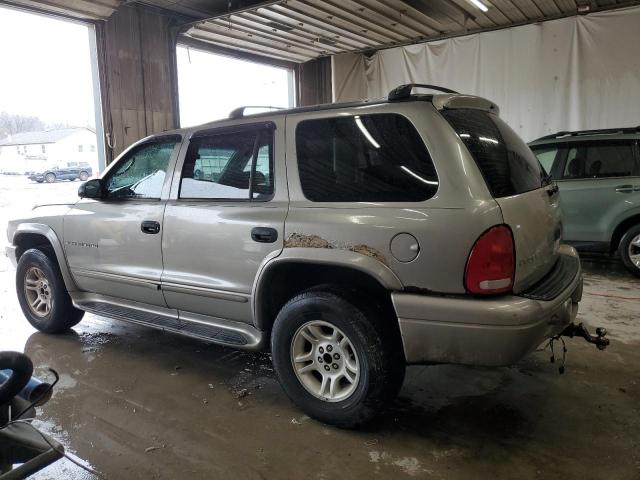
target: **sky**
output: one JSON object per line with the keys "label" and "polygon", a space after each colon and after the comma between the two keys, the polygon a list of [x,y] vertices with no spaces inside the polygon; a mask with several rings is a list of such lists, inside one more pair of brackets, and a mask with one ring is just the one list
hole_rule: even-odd
{"label": "sky", "polygon": [[0,111],[31,116],[37,116],[47,123],[66,123],[70,125],[91,126],[95,125],[89,42],[89,28],[84,25],[28,13],[13,9],[0,7]]}
{"label": "sky", "polygon": [[187,127],[226,117],[234,109],[239,106],[268,106],[283,107],[294,106],[288,104],[288,70],[239,60],[227,57],[216,55],[178,45],[177,54],[179,98],[181,126]]}
{"label": "sky", "polygon": [[[93,127],[95,123],[89,37],[94,31],[85,25],[8,8],[0,7],[0,111],[38,117],[50,124],[58,123]],[[234,59],[179,46],[177,50],[181,126],[186,127],[225,117],[237,106],[248,105],[288,106],[288,70]]]}

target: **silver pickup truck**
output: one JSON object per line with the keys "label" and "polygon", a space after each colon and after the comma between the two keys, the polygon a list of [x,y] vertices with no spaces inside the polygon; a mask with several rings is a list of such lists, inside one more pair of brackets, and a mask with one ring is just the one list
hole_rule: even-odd
{"label": "silver pickup truck", "polygon": [[313,418],[342,427],[360,426],[399,392],[407,364],[451,363],[493,366],[512,365],[548,338],[562,333],[575,318],[582,292],[580,260],[574,249],[563,244],[557,190],[523,141],[499,118],[497,106],[486,99],[449,92],[416,96],[409,85],[396,88],[384,101],[335,104],[247,115],[240,108],[227,119],[145,138],[127,149],[101,176],[80,186],[78,203],[38,207],[30,218],[10,222],[7,253],[17,264],[17,293],[26,318],[41,332],[60,333],[79,323],[85,311],[238,348],[271,350],[277,375],[288,396]]}

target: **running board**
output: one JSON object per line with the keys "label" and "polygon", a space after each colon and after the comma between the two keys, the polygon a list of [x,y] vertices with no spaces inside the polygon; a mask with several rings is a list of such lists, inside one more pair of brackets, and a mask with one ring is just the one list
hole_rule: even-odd
{"label": "running board", "polygon": [[218,344],[256,351],[262,347],[264,339],[262,332],[250,325],[239,322],[199,315],[192,315],[174,310],[134,302],[130,302],[94,294],[73,294],[73,304],[80,309],[98,315],[113,319],[142,325],[190,337],[208,341]]}

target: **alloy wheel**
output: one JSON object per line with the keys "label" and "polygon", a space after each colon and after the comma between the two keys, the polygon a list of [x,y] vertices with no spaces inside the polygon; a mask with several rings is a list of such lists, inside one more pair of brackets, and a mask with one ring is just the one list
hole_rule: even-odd
{"label": "alloy wheel", "polygon": [[24,287],[25,295],[29,308],[33,314],[39,317],[44,317],[49,314],[53,306],[53,292],[49,281],[43,271],[37,267],[30,267],[27,271],[24,278]]}
{"label": "alloy wheel", "polygon": [[342,401],[350,397],[356,389],[360,376],[360,363],[354,347],[351,341],[340,329],[325,321],[315,320],[304,323],[299,327],[292,339],[291,348],[291,360],[294,371],[298,379],[307,391],[317,398],[329,402],[335,402]]}

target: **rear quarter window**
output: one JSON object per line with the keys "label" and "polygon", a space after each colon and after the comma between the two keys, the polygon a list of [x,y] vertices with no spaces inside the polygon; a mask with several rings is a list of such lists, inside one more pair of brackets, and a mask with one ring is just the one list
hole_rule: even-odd
{"label": "rear quarter window", "polygon": [[465,145],[476,162],[493,196],[497,198],[520,194],[543,187],[546,175],[539,162],[531,150],[509,126],[497,116],[481,110],[467,109],[452,109],[441,111],[443,116],[453,128]]}
{"label": "rear quarter window", "polygon": [[408,119],[398,114],[372,114],[301,121],[296,130],[296,148],[301,185],[305,197],[314,202],[415,202],[424,201],[434,196],[438,187],[438,179],[432,160],[426,147],[415,128]]}

